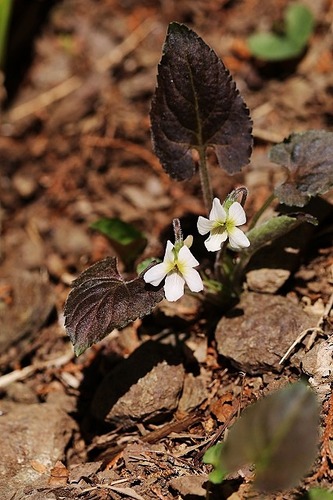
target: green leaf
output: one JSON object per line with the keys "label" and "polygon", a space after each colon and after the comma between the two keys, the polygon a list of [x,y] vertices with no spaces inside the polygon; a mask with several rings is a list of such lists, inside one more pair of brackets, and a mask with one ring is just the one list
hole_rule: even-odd
{"label": "green leaf", "polygon": [[306,498],[309,500],[333,500],[333,492],[331,491],[326,490],[322,488],[311,488],[308,492]]}
{"label": "green leaf", "polygon": [[285,30],[287,38],[295,43],[302,50],[306,44],[314,29],[314,18],[311,12],[305,5],[299,4],[292,4],[287,7],[285,17]]}
{"label": "green leaf", "polygon": [[170,23],[164,45],[162,58],[158,67],[157,86],[151,108],[151,129],[154,150],[166,172],[172,177],[178,180],[190,179],[194,175],[196,166],[190,149],[195,148],[202,157],[208,147],[213,147],[217,156],[219,165],[229,173],[235,173],[248,163],[252,145],[252,123],[247,109],[227,69],[215,53],[198,35],[183,24]]}
{"label": "green leaf", "polygon": [[146,284],[143,278],[144,272],[131,281],[125,281],[119,273],[117,267],[117,261],[115,257],[109,257],[89,267],[72,284],[73,288],[69,294],[64,307],[65,325],[66,330],[74,346],[75,354],[80,355],[89,347],[102,339],[115,328],[122,328],[129,323],[150,313],[153,308],[164,296],[163,286],[155,287]]}
{"label": "green leaf", "polygon": [[90,228],[97,230],[109,238],[113,246],[127,267],[131,267],[138,256],[142,253],[146,246],[147,240],[143,234],[133,226],[117,218],[103,218],[91,224]]}
{"label": "green leaf", "polygon": [[265,245],[284,235],[301,224],[305,222],[317,225],[317,220],[309,214],[303,214],[301,213],[294,217],[283,215],[272,218],[260,225],[255,227],[246,234],[250,241],[250,246],[242,251],[242,255],[250,257]]}
{"label": "green leaf", "polygon": [[223,446],[223,443],[218,443],[208,449],[205,453],[203,457],[203,461],[204,463],[213,465],[214,469],[209,475],[209,480],[214,484],[219,484],[226,478],[227,472],[223,467],[221,461],[221,454]]}
{"label": "green leaf", "polygon": [[258,58],[269,61],[277,61],[294,58],[294,57],[298,56],[302,49],[289,38],[277,35],[273,33],[258,33],[248,37],[248,43],[251,53]]}
{"label": "green leaf", "polygon": [[268,492],[289,488],[296,485],[309,470],[317,454],[319,413],[315,393],[301,382],[291,384],[245,409],[241,417],[231,429],[221,451],[220,458],[222,466],[231,473],[239,469],[246,464],[255,464],[256,472],[255,485],[258,489]]}
{"label": "green leaf", "polygon": [[310,199],[310,197],[325,193],[333,187],[333,133],[325,130],[310,130],[305,132],[292,134],[281,143],[276,145],[271,148],[269,155],[270,160],[275,163],[281,165],[285,168],[287,175],[286,181],[275,189],[275,195],[279,198],[280,202],[290,206],[304,206]]}
{"label": "green leaf", "polygon": [[136,268],[136,272],[139,274],[143,272],[149,268],[147,267],[150,267],[152,263],[156,263],[161,262],[160,259],[155,258],[153,257],[149,257],[138,264]]}
{"label": "green leaf", "polygon": [[284,34],[280,35],[271,32],[265,33],[258,33],[251,35],[248,39],[248,43],[251,53],[255,56],[264,60],[271,61],[279,61],[293,58],[299,56],[303,51],[314,28],[314,19],[312,13],[306,6],[299,4],[290,4],[287,8],[284,14]]}

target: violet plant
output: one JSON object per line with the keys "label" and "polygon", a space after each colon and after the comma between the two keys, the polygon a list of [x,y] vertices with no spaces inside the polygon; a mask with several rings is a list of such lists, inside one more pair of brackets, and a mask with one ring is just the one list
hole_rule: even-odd
{"label": "violet plant", "polygon": [[[119,275],[116,257],[109,257],[91,266],[74,281],[64,309],[66,330],[78,355],[112,331],[150,313],[157,303],[165,297],[172,302],[183,296],[186,286],[194,293],[201,292],[205,299],[213,289],[224,299],[237,296],[241,292],[245,269],[252,256],[261,248],[304,222],[317,223],[314,218],[303,213],[277,216],[258,226],[259,217],[275,197],[287,205],[304,206],[310,197],[328,190],[333,184],[333,133],[324,131],[311,131],[293,135],[281,144],[272,147],[271,160],[287,168],[286,182],[277,188],[254,217],[246,234],[240,228],[246,221],[244,206],[247,194],[247,187],[236,188],[222,202],[213,194],[207,156],[207,148],[213,148],[220,167],[230,174],[238,172],[248,163],[252,148],[252,124],[249,112],[229,72],[217,55],[196,33],[183,24],[170,23],[164,45],[162,58],[158,67],[157,85],[150,112],[153,148],[165,171],[176,180],[190,180],[198,170],[200,177],[203,197],[207,217],[200,215],[196,228],[201,235],[209,235],[204,244],[208,252],[216,252],[215,279],[207,278],[205,269],[195,270],[200,264],[190,250],[192,237],[183,238],[179,219],[174,220],[175,243],[168,240],[163,261],[151,263],[132,280],[126,281]],[[196,153],[197,162],[192,154],[193,149]]]}
{"label": "violet plant", "polygon": [[[187,286],[192,293],[200,293],[205,300],[214,291],[226,308],[227,301],[241,293],[245,270],[252,256],[263,247],[304,222],[316,224],[316,218],[301,211],[292,215],[276,215],[260,225],[260,217],[275,198],[289,206],[303,208],[311,197],[325,192],[333,186],[333,133],[322,130],[294,134],[271,149],[270,159],[286,169],[286,180],[272,193],[252,220],[246,234],[241,228],[246,222],[245,203],[247,195],[247,187],[236,188],[223,200],[219,200],[213,193],[206,153],[208,148],[214,148],[220,167],[230,174],[238,172],[248,163],[252,148],[252,125],[249,113],[227,69],[212,49],[195,33],[183,24],[170,23],[158,69],[157,86],[152,102],[151,115],[153,148],[166,172],[176,180],[190,180],[198,169],[206,213],[198,217],[196,230],[206,237],[205,244],[207,252],[216,252],[214,269],[215,279],[208,277],[191,251],[193,236],[183,237],[179,218],[173,220],[174,242],[167,241],[164,257],[161,262],[142,263],[140,274],[127,282],[118,272],[116,257],[109,257],[91,266],[74,281],[65,305],[65,326],[77,356],[112,331],[148,314],[163,298],[176,302],[184,293]],[[256,484],[260,489],[271,491],[295,485],[310,466],[316,454],[318,412],[314,394],[302,384],[294,384],[261,401],[249,409],[231,431],[228,440],[209,449],[203,460],[215,467],[209,478],[214,483],[222,482],[227,474],[247,463],[256,464]],[[133,234],[131,229],[131,237],[122,248],[129,246],[130,254],[125,260],[129,266],[136,256],[136,240],[145,243],[143,235]],[[110,221],[103,221],[102,229],[108,233]],[[197,152],[198,161],[194,160],[193,149]]]}

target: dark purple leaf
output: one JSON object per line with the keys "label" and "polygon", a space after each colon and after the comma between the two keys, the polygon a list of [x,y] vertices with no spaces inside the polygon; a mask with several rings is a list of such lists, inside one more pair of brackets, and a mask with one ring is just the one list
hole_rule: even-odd
{"label": "dark purple leaf", "polygon": [[102,339],[115,328],[122,328],[129,323],[150,313],[153,308],[164,296],[163,288],[152,287],[143,281],[143,275],[146,270],[136,278],[130,281],[124,281],[117,269],[117,261],[115,257],[109,257],[89,267],[72,284],[73,288],[67,299],[64,310],[66,330],[73,344],[76,355],[82,354],[88,347]]}
{"label": "dark purple leaf", "polygon": [[324,130],[310,130],[305,132],[292,134],[283,142],[272,147],[270,153],[270,160],[286,168],[287,172],[287,177],[286,181],[275,189],[275,193],[281,202],[289,206],[303,206],[309,201],[310,197],[327,192],[333,185],[333,132],[329,132]]}
{"label": "dark purple leaf", "polygon": [[195,166],[191,153],[191,148],[196,148],[202,155],[208,146],[214,147],[220,166],[230,173],[235,173],[248,163],[252,144],[252,125],[248,111],[227,69],[215,53],[198,35],[183,24],[171,23],[168,30],[161,61],[158,68],[157,87],[152,103],[151,113],[152,135],[154,150],[166,172],[175,179],[182,180],[191,178],[195,171]]}
{"label": "dark purple leaf", "polygon": [[229,434],[220,451],[221,464],[222,470],[235,471],[244,465],[254,463],[256,467],[255,487],[266,492],[289,488],[296,485],[309,470],[318,452],[318,433],[319,415],[318,406],[315,394],[301,381],[279,390],[245,409],[241,417],[230,430]]}

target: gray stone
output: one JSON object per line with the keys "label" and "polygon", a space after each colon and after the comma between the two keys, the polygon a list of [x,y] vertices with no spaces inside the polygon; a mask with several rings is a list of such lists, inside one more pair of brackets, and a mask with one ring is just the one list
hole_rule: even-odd
{"label": "gray stone", "polygon": [[104,379],[98,388],[92,402],[91,411],[96,418],[117,424],[130,425],[138,421],[154,421],[157,417],[161,418],[175,410],[183,387],[184,371],[179,354],[175,348],[152,341],[147,341],[138,348],[129,357],[114,368]]}
{"label": "gray stone", "polygon": [[184,374],[184,369],[182,365],[169,365],[164,361],[155,367],[144,377],[138,380],[136,384],[130,387],[129,391],[116,401],[106,416],[106,421],[113,422],[125,422],[129,423],[137,421],[153,421],[156,417],[169,414],[176,409],[183,384]]}
{"label": "gray stone", "polygon": [[[55,405],[46,403],[42,404],[33,404],[27,405],[9,402],[3,402],[1,409],[4,413],[0,418],[0,499],[5,500],[10,500],[13,495],[40,480],[43,475],[36,469],[45,469],[48,473],[58,460],[63,460],[65,455],[65,449],[72,435],[75,425],[73,420],[63,411]],[[49,477],[45,476],[45,485]],[[37,468],[32,466],[38,464]]]}
{"label": "gray stone", "polygon": [[226,316],[221,319],[216,330],[216,336],[218,352],[227,358],[238,368],[250,374],[259,374],[271,370],[280,372],[284,367],[278,363],[281,358],[300,333],[305,329],[312,327],[316,324],[317,318],[312,317],[305,313],[300,305],[283,296],[275,296],[248,292],[244,294],[239,304]]}
{"label": "gray stone", "polygon": [[322,403],[331,393],[331,387],[333,380],[333,339],[328,339],[317,342],[312,349],[303,356],[302,361],[302,368],[305,373],[310,376],[309,381],[310,385],[315,389],[319,399]]}

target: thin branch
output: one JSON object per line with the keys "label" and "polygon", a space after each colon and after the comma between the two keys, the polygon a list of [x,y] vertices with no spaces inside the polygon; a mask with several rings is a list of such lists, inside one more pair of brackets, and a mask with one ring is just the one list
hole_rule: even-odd
{"label": "thin branch", "polygon": [[11,372],[0,377],[0,388],[3,388],[14,382],[20,381],[25,379],[37,371],[53,367],[60,367],[66,364],[73,359],[74,355],[72,347],[70,349],[60,356],[56,358],[40,362],[33,364],[21,369],[15,370]]}

